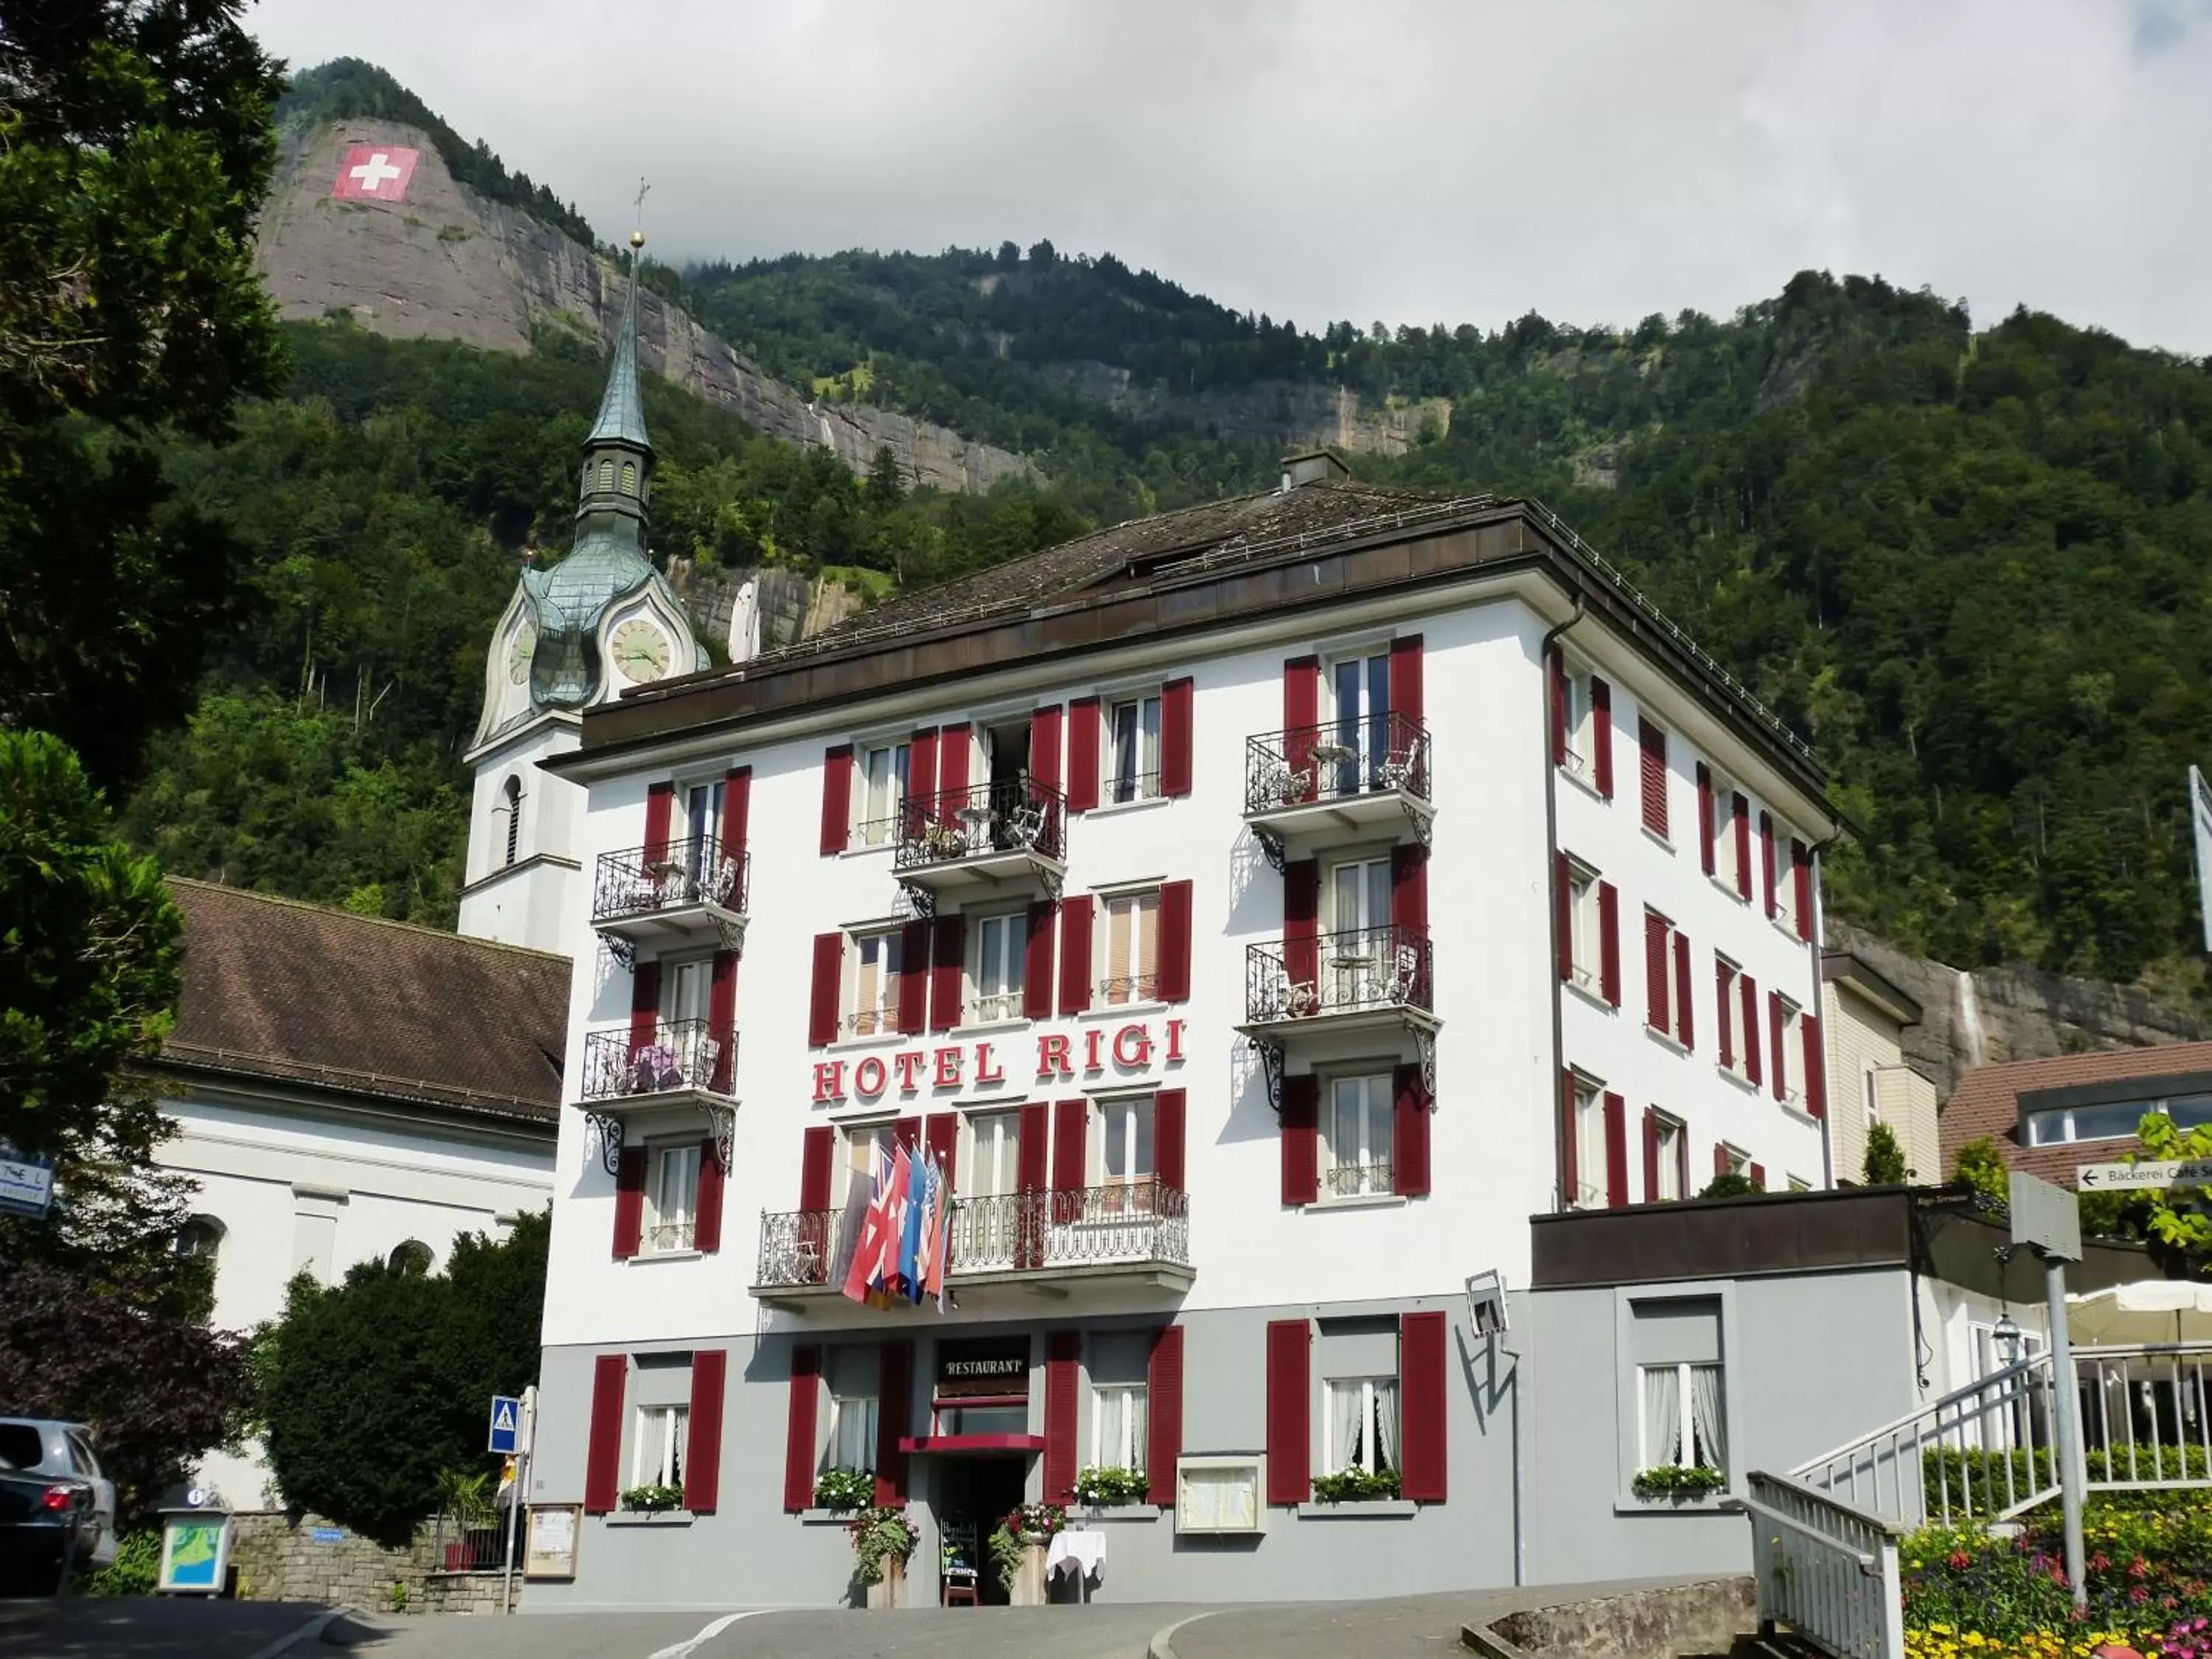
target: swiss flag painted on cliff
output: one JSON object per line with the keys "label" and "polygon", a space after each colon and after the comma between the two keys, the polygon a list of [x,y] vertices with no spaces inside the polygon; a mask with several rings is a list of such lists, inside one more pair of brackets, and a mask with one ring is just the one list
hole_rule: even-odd
{"label": "swiss flag painted on cliff", "polygon": [[336,198],[403,202],[419,154],[415,149],[387,146],[355,145],[346,149],[331,193]]}

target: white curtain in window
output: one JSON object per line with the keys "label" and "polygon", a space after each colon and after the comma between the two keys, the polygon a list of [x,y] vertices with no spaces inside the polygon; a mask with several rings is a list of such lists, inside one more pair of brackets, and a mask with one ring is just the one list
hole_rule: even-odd
{"label": "white curtain in window", "polygon": [[1364,1396],[1361,1383],[1357,1380],[1330,1384],[1334,1438],[1334,1474],[1367,1466],[1363,1452],[1361,1431]]}
{"label": "white curtain in window", "polygon": [[1646,1467],[1668,1467],[1681,1461],[1680,1373],[1676,1365],[1647,1366],[1643,1374]]}
{"label": "white curtain in window", "polygon": [[1721,1395],[1722,1369],[1714,1364],[1691,1366],[1692,1405],[1698,1462],[1719,1470],[1727,1468],[1724,1422]]}
{"label": "white curtain in window", "polygon": [[1140,1389],[1118,1388],[1098,1390],[1094,1401],[1099,1415],[1097,1459],[1103,1467],[1142,1468],[1146,1461],[1146,1391]]}
{"label": "white curtain in window", "polygon": [[1369,1465],[1371,1473],[1399,1468],[1396,1429],[1396,1384],[1394,1381],[1378,1380],[1373,1385],[1373,1454]]}

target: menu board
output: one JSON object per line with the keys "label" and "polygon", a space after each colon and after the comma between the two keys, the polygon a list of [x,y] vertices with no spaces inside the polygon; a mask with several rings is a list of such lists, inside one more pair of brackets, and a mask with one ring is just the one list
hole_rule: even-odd
{"label": "menu board", "polygon": [[574,1578],[581,1505],[576,1504],[533,1505],[528,1510],[522,1574],[526,1579],[561,1579]]}
{"label": "menu board", "polygon": [[1255,1455],[1186,1456],[1178,1460],[1176,1520],[1178,1533],[1255,1533],[1264,1529],[1264,1508],[1261,1503],[1262,1459]]}

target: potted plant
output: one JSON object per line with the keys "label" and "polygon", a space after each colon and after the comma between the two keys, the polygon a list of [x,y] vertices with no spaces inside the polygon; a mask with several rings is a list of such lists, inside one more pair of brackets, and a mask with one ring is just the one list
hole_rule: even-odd
{"label": "potted plant", "polygon": [[1141,1502],[1149,1493],[1149,1480],[1144,1471],[1118,1467],[1086,1467],[1080,1471],[1074,1485],[1075,1496],[1094,1507],[1116,1507]]}
{"label": "potted plant", "polygon": [[452,1527],[452,1535],[444,1540],[442,1555],[444,1571],[451,1572],[466,1571],[471,1566],[471,1534],[495,1527],[498,1515],[489,1493],[489,1472],[449,1469],[439,1473],[435,1483],[441,1514]]}
{"label": "potted plant", "polygon": [[1662,1465],[1637,1472],[1631,1486],[1637,1497],[1649,1500],[1664,1500],[1677,1504],[1698,1500],[1725,1490],[1728,1480],[1723,1471],[1705,1465]]}
{"label": "potted plant", "polygon": [[860,1510],[848,1524],[855,1559],[854,1577],[864,1587],[888,1586],[882,1605],[896,1606],[898,1585],[902,1582],[904,1566],[915,1545],[917,1533],[903,1506],[869,1506]]}
{"label": "potted plant", "polygon": [[1314,1502],[1325,1504],[1398,1499],[1401,1494],[1401,1474],[1393,1468],[1370,1472],[1355,1468],[1315,1477],[1312,1486]]}
{"label": "potted plant", "polygon": [[823,1510],[840,1512],[855,1511],[869,1504],[874,1491],[874,1477],[872,1472],[841,1468],[826,1471],[817,1477],[812,1495],[815,1504]]}
{"label": "potted plant", "polygon": [[1009,1512],[1002,1524],[1024,1544],[1043,1544],[1066,1526],[1066,1516],[1063,1506],[1048,1503],[1024,1503]]}
{"label": "potted plant", "polygon": [[676,1485],[653,1483],[643,1485],[625,1490],[619,1494],[622,1506],[627,1511],[643,1513],[661,1513],[672,1511],[682,1506],[683,1489]]}

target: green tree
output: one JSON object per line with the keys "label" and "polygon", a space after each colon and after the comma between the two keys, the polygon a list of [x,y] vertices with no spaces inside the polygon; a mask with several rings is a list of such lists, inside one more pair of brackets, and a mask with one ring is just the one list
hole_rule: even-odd
{"label": "green tree", "polygon": [[283,1316],[258,1335],[255,1357],[270,1464],[287,1504],[322,1514],[386,1544],[403,1544],[436,1504],[441,1474],[483,1464],[483,1415],[492,1394],[516,1394],[537,1376],[550,1217],[542,1213],[520,1218],[507,1239],[464,1238],[441,1273],[425,1276],[371,1261],[356,1266],[338,1285],[323,1287],[305,1274],[293,1282]]}
{"label": "green tree", "polygon": [[1960,1146],[1954,1164],[1953,1182],[1967,1187],[2002,1208],[2009,1208],[2009,1170],[2000,1147],[1993,1137],[1981,1135]]}
{"label": "green tree", "polygon": [[[2203,1277],[2212,1271],[2212,1201],[2203,1187],[2176,1187],[2148,1195],[2148,1231],[2170,1251],[2172,1264],[2181,1276]],[[2184,1130],[2166,1112],[2146,1113],[2138,1127],[2141,1157],[2154,1161],[2198,1161],[2212,1158],[2212,1125],[2201,1124]]]}
{"label": "green tree", "polygon": [[1904,1152],[1893,1130],[1886,1123],[1877,1121],[1869,1127],[1862,1172],[1866,1186],[1899,1186],[1908,1179]]}
{"label": "green tree", "polygon": [[1698,1194],[1701,1199],[1717,1199],[1755,1194],[1764,1191],[1764,1188],[1747,1175],[1732,1170],[1716,1175]]}

